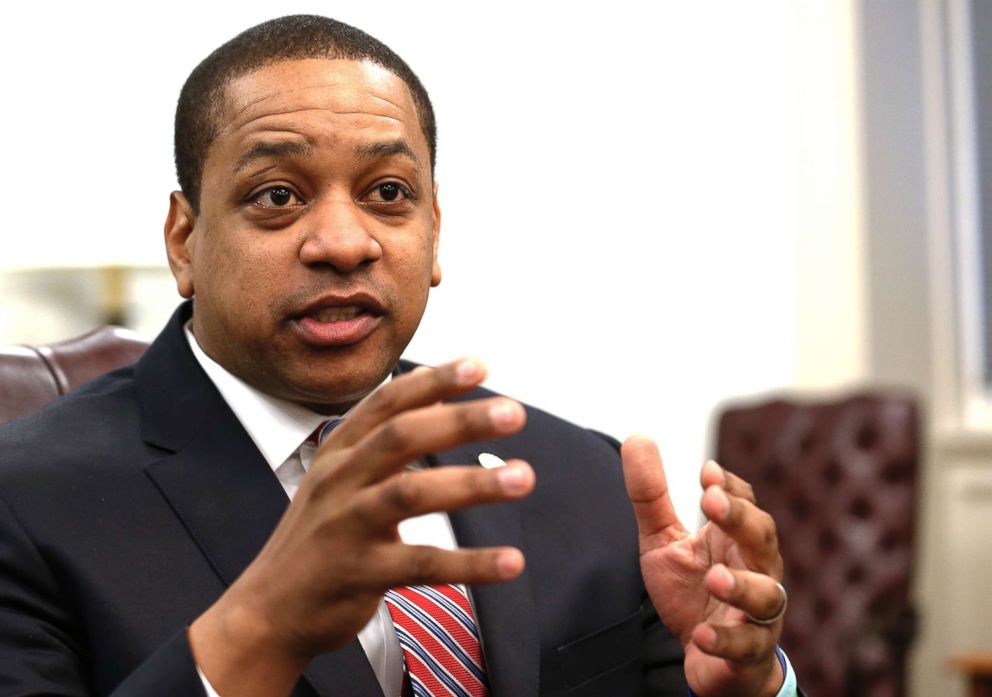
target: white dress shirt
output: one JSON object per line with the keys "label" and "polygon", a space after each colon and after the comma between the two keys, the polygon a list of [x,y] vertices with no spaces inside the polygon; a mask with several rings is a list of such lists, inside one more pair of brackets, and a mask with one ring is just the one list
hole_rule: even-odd
{"label": "white dress shirt", "polygon": [[[204,353],[186,323],[186,336],[195,357],[276,475],[290,500],[294,497],[314,455],[315,448],[305,442],[309,435],[330,416],[316,413],[299,405],[267,395],[252,387],[230,373]],[[381,600],[376,614],[357,636],[386,697],[401,697],[403,682],[403,656],[387,606]],[[435,513],[404,520],[399,525],[399,537],[408,544],[430,545],[452,550],[457,546],[447,514]],[[200,670],[199,673],[209,697],[220,697]]]}

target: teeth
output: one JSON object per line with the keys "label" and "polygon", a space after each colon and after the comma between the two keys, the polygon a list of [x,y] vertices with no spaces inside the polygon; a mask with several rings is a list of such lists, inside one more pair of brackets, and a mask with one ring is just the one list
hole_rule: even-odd
{"label": "teeth", "polygon": [[319,310],[311,314],[311,317],[322,323],[329,323],[350,320],[361,314],[362,310],[354,306],[349,307],[332,307]]}

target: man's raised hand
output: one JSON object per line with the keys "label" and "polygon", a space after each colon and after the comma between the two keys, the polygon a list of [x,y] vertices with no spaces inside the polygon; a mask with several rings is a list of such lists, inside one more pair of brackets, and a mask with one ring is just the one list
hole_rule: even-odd
{"label": "man's raised hand", "polygon": [[623,444],[621,452],[628,495],[633,505],[639,528],[641,568],[647,591],[664,624],[680,638],[685,650],[685,673],[690,687],[701,697],[732,696],[769,697],[778,693],[784,678],[774,652],[782,627],[781,618],[769,625],[756,624],[747,618],[774,618],[786,602],[779,585],[783,571],[773,519],[756,505],[751,485],[710,461],[703,466],[700,479],[703,489],[702,508],[709,520],[696,534],[690,534],[679,520],[671,501],[661,458],[653,440],[634,435]]}
{"label": "man's raised hand", "polygon": [[405,466],[426,454],[471,442],[515,433],[525,425],[525,411],[519,403],[500,397],[447,404],[441,401],[464,394],[478,386],[486,376],[484,366],[472,358],[396,377],[361,401],[320,446],[294,500],[258,556],[221,598],[189,628],[194,658],[212,684],[223,696],[287,694],[311,657],[349,642],[371,618],[384,592],[391,587],[420,584],[497,582],[513,579],[523,571],[523,554],[514,548],[456,549],[406,545],[398,538],[397,525],[406,518],[437,511],[449,511],[526,496],[534,486],[534,473],[526,463],[512,460],[505,468],[449,467],[411,472]]}

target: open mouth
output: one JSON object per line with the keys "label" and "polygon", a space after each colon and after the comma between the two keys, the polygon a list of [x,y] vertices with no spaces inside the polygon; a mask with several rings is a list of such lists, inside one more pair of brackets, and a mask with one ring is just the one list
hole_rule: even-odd
{"label": "open mouth", "polygon": [[381,322],[383,317],[380,304],[371,300],[356,299],[337,299],[314,303],[297,315],[292,324],[304,343],[318,347],[336,347],[353,345],[360,342],[374,332]]}
{"label": "open mouth", "polygon": [[316,321],[322,323],[331,323],[347,321],[354,319],[360,315],[369,312],[365,308],[354,306],[346,307],[330,307],[319,309],[306,315]]}

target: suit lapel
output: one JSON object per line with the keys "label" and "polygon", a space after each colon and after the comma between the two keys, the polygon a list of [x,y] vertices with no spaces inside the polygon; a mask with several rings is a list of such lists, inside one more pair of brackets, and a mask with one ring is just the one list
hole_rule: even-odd
{"label": "suit lapel", "polygon": [[[193,356],[181,331],[188,314],[185,306],[178,311],[160,338],[151,346],[136,368],[136,382],[146,441],[173,453],[145,468],[225,585],[230,585],[258,554],[288,505],[288,499],[273,472]],[[317,657],[303,674],[317,694],[329,697],[382,697],[381,689],[357,639],[343,649]]]}
{"label": "suit lapel", "polygon": [[225,405],[217,405],[216,413],[180,451],[148,466],[147,471],[225,584],[230,585],[258,553],[288,504],[288,499],[271,470],[247,436],[235,432],[241,427]]}
{"label": "suit lapel", "polygon": [[[482,636],[483,648],[493,697],[529,697],[537,695],[539,684],[539,646],[530,578],[526,569],[523,574],[512,582],[477,586],[470,588]],[[459,546],[475,547],[507,545],[525,549],[520,517],[515,503],[476,506],[449,515]],[[509,457],[498,442],[483,442],[450,450],[427,459],[430,465],[476,464],[479,453],[488,452],[505,459]]]}

